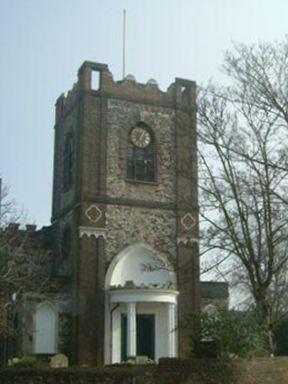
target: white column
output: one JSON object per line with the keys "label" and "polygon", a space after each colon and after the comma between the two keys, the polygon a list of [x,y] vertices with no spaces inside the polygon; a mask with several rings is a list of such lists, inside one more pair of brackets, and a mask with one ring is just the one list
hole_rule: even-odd
{"label": "white column", "polygon": [[173,303],[169,303],[167,304],[168,310],[168,349],[169,347],[168,353],[168,357],[176,357],[176,321],[175,304]]}
{"label": "white column", "polygon": [[135,357],[136,355],[136,303],[127,303],[127,357]]}

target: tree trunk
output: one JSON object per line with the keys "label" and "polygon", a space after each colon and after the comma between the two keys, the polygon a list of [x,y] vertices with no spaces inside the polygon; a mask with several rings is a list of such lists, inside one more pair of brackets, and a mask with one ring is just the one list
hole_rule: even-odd
{"label": "tree trunk", "polygon": [[257,296],[255,298],[257,309],[257,311],[259,315],[259,322],[261,326],[265,331],[266,335],[266,339],[268,350],[270,351],[271,355],[274,355],[275,349],[274,335],[273,328],[273,323],[271,317],[271,309],[269,303],[266,298],[266,294],[262,292],[258,292]]}

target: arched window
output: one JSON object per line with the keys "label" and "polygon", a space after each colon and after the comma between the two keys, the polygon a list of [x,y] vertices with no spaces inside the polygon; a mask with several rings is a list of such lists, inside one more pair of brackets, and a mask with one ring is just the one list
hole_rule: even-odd
{"label": "arched window", "polygon": [[48,303],[41,303],[37,308],[34,317],[34,353],[37,354],[53,354],[57,353],[57,313],[53,306]]}
{"label": "arched window", "polygon": [[127,178],[130,180],[141,181],[145,181],[152,182],[156,180],[155,153],[155,141],[152,132],[146,124],[141,122],[139,123],[130,131],[128,143],[128,151],[127,158],[128,156],[127,173]]}
{"label": "arched window", "polygon": [[63,165],[63,190],[65,191],[69,190],[72,184],[73,170],[73,139],[71,135],[70,135],[66,137],[64,148]]}

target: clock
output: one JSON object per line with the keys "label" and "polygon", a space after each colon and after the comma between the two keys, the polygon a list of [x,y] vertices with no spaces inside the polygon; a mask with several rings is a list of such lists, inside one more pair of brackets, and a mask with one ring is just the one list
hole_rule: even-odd
{"label": "clock", "polygon": [[131,131],[130,136],[131,141],[136,147],[141,148],[146,148],[151,142],[151,136],[149,132],[144,128],[137,126],[139,127],[136,127]]}

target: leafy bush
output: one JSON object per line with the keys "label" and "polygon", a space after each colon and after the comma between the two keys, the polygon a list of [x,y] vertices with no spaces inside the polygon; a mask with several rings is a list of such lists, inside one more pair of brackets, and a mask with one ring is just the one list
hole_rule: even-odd
{"label": "leafy bush", "polygon": [[48,366],[48,363],[43,361],[37,360],[37,358],[33,356],[24,356],[21,358],[12,358],[9,362],[9,366],[17,368],[44,368]]}
{"label": "leafy bush", "polygon": [[264,331],[261,327],[256,314],[251,312],[245,314],[220,308],[213,315],[203,312],[194,314],[190,320],[197,331],[193,333],[192,340],[192,354],[197,357],[219,357],[223,358],[240,357],[251,357],[265,354],[266,349],[265,344],[266,340]]}
{"label": "leafy bush", "polygon": [[274,339],[276,346],[275,355],[282,356],[288,356],[288,319],[285,319],[280,322],[276,328],[274,332]]}

